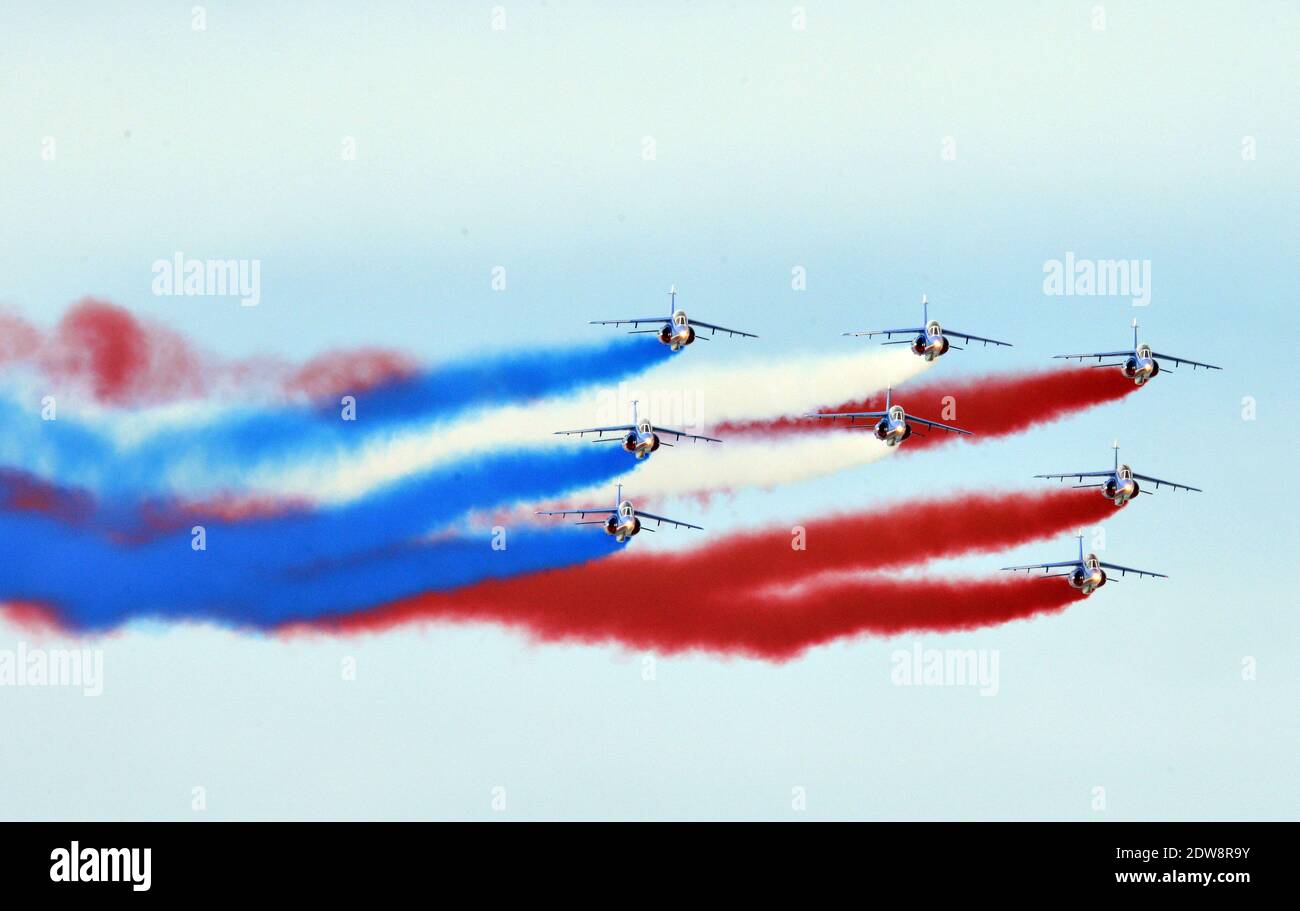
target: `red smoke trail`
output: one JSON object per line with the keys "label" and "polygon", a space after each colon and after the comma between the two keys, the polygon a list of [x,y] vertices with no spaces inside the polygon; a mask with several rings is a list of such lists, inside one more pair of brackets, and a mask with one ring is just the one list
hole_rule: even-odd
{"label": "red smoke trail", "polygon": [[[641,554],[629,551],[605,560],[480,584],[445,593],[430,593],[313,626],[336,631],[375,630],[420,620],[485,621],[526,628],[542,640],[620,641],[630,646],[675,651],[697,648],[778,658],[790,657],[813,644],[861,632],[890,633],[911,629],[957,629],[996,623],[1066,606],[1073,598],[1073,589],[1028,587],[1011,582],[868,579],[817,583],[818,574],[855,569],[878,571],[972,552],[997,550],[1101,519],[1115,509],[1105,498],[1074,490],[1052,490],[1039,493],[966,494],[920,503],[900,503],[870,512],[830,517],[803,525],[803,549],[795,549],[796,532],[779,529],[739,535],[687,553]],[[796,585],[811,579],[814,585],[794,593],[773,593],[772,587]]]}
{"label": "red smoke trail", "polygon": [[686,579],[678,592],[667,583],[649,590],[638,586],[636,576],[622,576],[619,588],[598,589],[561,570],[514,579],[490,582],[445,594],[428,594],[392,604],[378,612],[347,617],[328,628],[345,632],[381,629],[409,621],[488,622],[522,629],[543,642],[612,643],[669,653],[698,650],[784,661],[815,645],[859,634],[893,635],[905,632],[964,630],[1003,623],[1061,609],[1083,597],[1059,579],[927,580],[868,578],[809,588],[792,595],[738,592],[699,594]]}
{"label": "red smoke trail", "polygon": [[284,388],[291,393],[299,393],[313,400],[332,398],[345,391],[363,392],[393,380],[407,377],[415,371],[415,364],[400,353],[382,349],[367,348],[348,351],[331,351],[314,357],[286,379]]}
{"label": "red smoke trail", "polygon": [[414,372],[416,366],[399,353],[375,349],[333,352],[316,357],[300,366],[269,358],[226,360],[200,350],[174,330],[139,319],[121,307],[87,297],[68,311],[51,333],[45,333],[14,314],[0,313],[0,367],[20,364],[37,368],[49,380],[84,389],[100,402],[111,405],[150,405],[205,396],[217,391],[251,392],[280,397],[328,397],[343,391],[361,391]]}
{"label": "red smoke trail", "polygon": [[192,397],[205,394],[207,381],[201,358],[181,336],[160,327],[145,326],[126,311],[105,303],[87,299],[66,314],[37,355],[38,364],[52,378],[72,379],[87,385],[98,400],[112,404]]}
{"label": "red smoke trail", "polygon": [[7,468],[0,468],[0,511],[39,513],[70,523],[81,523],[93,513],[95,506],[94,498],[85,491],[57,486],[27,473]]}
{"label": "red smoke trail", "polygon": [[[1058,419],[1076,411],[1123,398],[1137,388],[1131,380],[1125,379],[1118,369],[1058,368],[1026,373],[1007,373],[976,377],[937,380],[893,390],[893,403],[903,405],[909,415],[957,426],[981,436],[1001,436]],[[843,432],[847,422],[788,416],[776,420],[724,423],[716,427],[719,437],[773,434]],[[824,412],[883,411],[885,396],[882,391],[864,399],[823,407]],[[914,436],[903,445],[905,449],[928,445],[956,436],[939,431]]]}
{"label": "red smoke trail", "polygon": [[187,499],[163,495],[133,503],[125,508],[108,504],[86,489],[55,484],[24,471],[0,467],[0,512],[40,514],[73,527],[94,529],[121,544],[143,543],[164,534],[205,522],[237,523],[311,512],[313,504],[306,499],[234,492],[216,493],[202,499]]}
{"label": "red smoke trail", "polygon": [[15,314],[0,311],[0,367],[4,367],[12,363],[19,363],[29,358],[42,345],[41,333],[33,326]]}
{"label": "red smoke trail", "polygon": [[29,602],[16,602],[4,603],[0,602],[0,619],[30,634],[60,634],[65,627],[56,611],[46,605]]}
{"label": "red smoke trail", "polygon": [[195,524],[218,522],[230,524],[283,517],[293,514],[307,514],[314,508],[310,501],[299,497],[285,497],[237,492],[220,492],[202,499],[186,499],[174,497],[159,497],[141,502],[134,513],[135,523],[124,529],[116,529],[109,537],[123,544],[142,543],[176,530],[189,528]]}

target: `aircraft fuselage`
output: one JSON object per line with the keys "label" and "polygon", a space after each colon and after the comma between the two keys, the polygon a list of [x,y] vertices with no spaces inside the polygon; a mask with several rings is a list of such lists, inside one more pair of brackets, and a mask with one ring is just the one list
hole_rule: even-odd
{"label": "aircraft fuselage", "polygon": [[893,406],[887,416],[880,419],[874,429],[874,435],[887,445],[892,447],[900,444],[911,436],[912,430],[901,407]]}
{"label": "aircraft fuselage", "polygon": [[1133,380],[1137,386],[1141,386],[1158,375],[1160,368],[1149,347],[1144,345],[1127,358],[1121,366],[1121,370],[1126,377]]}
{"label": "aircraft fuselage", "polygon": [[636,430],[628,431],[622,439],[621,445],[624,450],[634,454],[635,458],[639,460],[647,458],[660,447],[661,442],[658,436],[647,423]]}
{"label": "aircraft fuselage", "polygon": [[676,351],[693,342],[696,334],[683,310],[676,310],[660,330],[657,337],[661,343],[669,346],[671,350]]}
{"label": "aircraft fuselage", "polygon": [[1140,492],[1140,486],[1126,464],[1113,475],[1107,479],[1101,489],[1103,496],[1113,501],[1114,505],[1118,507],[1137,496]]}
{"label": "aircraft fuselage", "polygon": [[1107,579],[1105,571],[1099,564],[1098,558],[1093,554],[1089,554],[1085,560],[1077,566],[1067,578],[1069,584],[1086,595],[1090,594],[1105,584]]}
{"label": "aircraft fuselage", "polygon": [[604,531],[621,543],[636,535],[640,531],[641,525],[640,521],[636,516],[634,509],[629,501],[623,501],[604,523]]}
{"label": "aircraft fuselage", "polygon": [[917,335],[910,346],[910,351],[928,361],[933,361],[947,352],[950,348],[950,342],[943,334],[940,325],[935,321],[930,321],[922,332]]}

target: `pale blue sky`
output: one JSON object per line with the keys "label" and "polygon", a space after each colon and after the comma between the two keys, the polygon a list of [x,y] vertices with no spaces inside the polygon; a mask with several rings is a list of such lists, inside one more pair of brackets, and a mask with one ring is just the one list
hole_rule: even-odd
{"label": "pale blue sky", "polygon": [[[340,344],[395,344],[430,359],[590,336],[586,320],[660,307],[669,281],[709,320],[759,329],[761,352],[845,350],[841,330],[913,319],[923,290],[947,324],[1016,341],[1012,351],[962,351],[934,368],[951,374],[1043,365],[1051,353],[1122,346],[1135,313],[1158,348],[1226,366],[1224,373],[1165,376],[1140,394],[1027,436],[899,458],[774,493],[744,493],[730,509],[782,521],[828,508],[960,487],[1032,485],[1035,472],[1105,466],[1115,436],[1140,470],[1205,487],[1205,494],[1145,497],[1107,526],[1112,559],[1170,573],[1172,579],[1116,584],[1058,617],[959,635],[920,637],[926,647],[999,649],[1000,692],[890,685],[890,653],[917,637],[837,643],[783,666],[708,657],[661,658],[646,682],[641,657],[614,649],[537,646],[494,628],[407,630],[356,640],[285,644],[204,629],[136,630],[105,639],[105,695],[0,687],[0,726],[14,734],[0,764],[0,818],[1295,818],[1298,696],[1294,494],[1296,281],[1298,227],[1296,41],[1300,19],[1295,4],[1105,3],[1105,30],[1093,29],[1093,2],[903,5],[807,2],[807,31],[791,28],[791,3],[609,5],[506,3],[506,29],[492,30],[491,4],[208,4],[206,31],[192,31],[190,4],[6,5],[0,16],[0,301],[46,323],[87,293],[161,319],[222,353],[306,356]],[[174,253],[262,260],[262,303],[152,297],[150,264]],[[1136,311],[1126,298],[1045,298],[1042,263],[1065,255],[1152,260],[1153,304]],[[1055,559],[1069,540],[1018,549],[1007,560]],[[985,573],[1004,559],[960,560],[951,569]],[[720,343],[686,355],[725,359],[740,350]],[[193,786],[207,787],[208,811],[190,811]],[[807,268],[808,291],[790,290],[791,267]],[[490,290],[495,265],[507,267],[508,291]],[[807,811],[791,811],[791,788],[807,788]],[[341,680],[342,657],[358,659],[358,680]],[[1258,420],[1241,420],[1242,397],[1257,399]],[[491,811],[493,787],[507,788],[506,812]],[[1258,680],[1241,680],[1243,657],[1257,659]],[[357,160],[340,160],[344,137],[356,138]],[[1106,787],[1107,810],[1090,809],[1096,785]],[[0,649],[28,635],[0,627]]]}

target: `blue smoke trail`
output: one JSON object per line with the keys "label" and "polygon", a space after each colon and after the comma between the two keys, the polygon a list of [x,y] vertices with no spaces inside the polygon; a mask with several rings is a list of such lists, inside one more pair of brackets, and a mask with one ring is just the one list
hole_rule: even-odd
{"label": "blue smoke trail", "polygon": [[166,483],[176,470],[208,473],[216,489],[264,461],[300,453],[350,452],[375,436],[409,423],[446,421],[478,406],[525,401],[635,374],[666,357],[666,348],[644,341],[619,340],[602,346],[508,355],[441,367],[356,394],[357,421],[342,421],[337,402],[241,412],[220,417],[209,425],[162,430],[123,450],[94,429],[65,416],[42,422],[12,402],[0,401],[0,426],[7,428],[0,440],[0,462],[69,484],[88,487],[98,494],[143,496],[166,492]]}
{"label": "blue smoke trail", "polygon": [[[472,407],[521,401],[568,392],[592,384],[617,379],[640,372],[672,355],[666,347],[643,340],[620,339],[598,346],[506,354],[487,359],[442,367],[410,378],[385,385],[377,397],[373,391],[364,394],[367,421],[382,425],[429,418],[434,407],[433,416],[449,417]],[[329,419],[338,418],[335,402],[321,403]]]}
{"label": "blue smoke trail", "polygon": [[[51,606],[61,625],[72,632],[106,632],[133,621],[212,622],[226,627],[273,630],[285,624],[345,615],[430,591],[453,589],[480,581],[572,565],[603,557],[623,548],[598,529],[544,528],[507,529],[506,549],[495,550],[489,533],[427,543],[408,542],[373,554],[356,556],[325,565],[291,565],[250,571],[232,556],[211,549],[202,553],[180,551],[169,559],[142,560],[97,539],[78,542],[72,548],[100,578],[100,585],[69,573],[57,573],[40,582],[3,579],[10,571],[0,572],[0,583],[6,600],[34,602]],[[183,561],[190,561],[184,576],[167,580],[152,574],[162,571],[179,572]],[[51,536],[35,531],[34,540],[46,544]],[[34,527],[29,523],[24,532],[32,535]],[[183,540],[177,549],[189,547]]]}
{"label": "blue smoke trail", "polygon": [[615,547],[596,528],[583,535],[567,531],[507,530],[507,548],[493,551],[489,535],[428,542],[416,540],[431,528],[459,517],[472,509],[487,509],[611,479],[627,470],[626,453],[581,447],[568,451],[502,453],[444,467],[391,486],[363,500],[339,507],[238,522],[205,523],[206,551],[193,551],[189,528],[139,544],[121,544],[91,528],[74,527],[43,513],[0,512],[0,545],[7,557],[0,564],[0,601],[35,602],[51,606],[71,629],[106,630],[136,618],[210,620],[229,625],[263,627],[362,608],[424,590],[452,587],[481,579],[592,559]]}

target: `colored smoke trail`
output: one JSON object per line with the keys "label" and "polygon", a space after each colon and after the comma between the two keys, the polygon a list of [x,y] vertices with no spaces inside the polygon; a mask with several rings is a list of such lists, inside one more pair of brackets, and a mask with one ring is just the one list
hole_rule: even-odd
{"label": "colored smoke trail", "polygon": [[[153,550],[143,555],[86,546],[85,540],[71,545],[87,557],[86,569],[105,574],[98,587],[65,578],[38,579],[26,568],[0,574],[5,591],[21,590],[23,594],[0,597],[0,604],[59,630],[84,633],[110,631],[135,621],[204,622],[238,629],[265,630],[362,611],[376,603],[409,597],[440,587],[460,587],[498,578],[519,577],[574,560],[596,560],[621,547],[603,534],[589,534],[580,529],[563,528],[550,530],[531,529],[511,533],[508,549],[495,550],[488,534],[403,543],[320,563],[289,548],[253,561],[246,550],[208,560],[212,547],[205,553],[183,553],[184,540],[172,555]],[[186,574],[167,578],[152,573],[161,568]],[[62,557],[64,552],[52,548],[50,556]],[[55,539],[35,536],[42,545]]]}
{"label": "colored smoke trail", "polygon": [[[871,423],[784,417],[769,421],[723,422],[713,431],[727,442],[717,446],[683,443],[666,456],[657,453],[625,478],[630,492],[643,499],[704,494],[747,488],[769,488],[819,477],[880,460],[892,454],[925,448],[947,440],[995,438],[1022,431],[1083,409],[1123,398],[1138,387],[1117,372],[1071,368],[928,382],[895,390],[893,401],[904,404],[910,415],[963,427],[976,433],[970,439],[940,431],[920,431],[900,446],[890,448],[871,433]],[[876,411],[884,409],[884,393],[824,409],[830,411]],[[589,489],[576,494],[573,502],[586,501],[600,492]]]}
{"label": "colored smoke trail", "polygon": [[[816,520],[805,525],[806,550],[792,550],[790,532],[784,528],[741,534],[691,552],[640,555],[623,549],[596,529],[507,529],[508,547],[493,548],[490,534],[421,539],[427,524],[483,497],[472,489],[485,478],[509,474],[512,466],[498,458],[475,475],[463,470],[456,477],[468,488],[459,492],[439,477],[390,494],[386,501],[338,510],[207,526],[207,550],[193,553],[188,528],[144,544],[126,546],[44,516],[0,514],[0,538],[14,542],[10,561],[0,566],[0,601],[38,604],[50,610],[69,629],[107,629],[135,619],[205,620],[261,628],[315,621],[337,628],[413,619],[376,606],[415,596],[471,598],[479,584],[506,597],[541,598],[559,611],[570,596],[579,601],[628,590],[628,580],[666,578],[691,579],[687,601],[704,605],[768,597],[755,589],[799,583],[833,571],[885,569],[1018,544],[1094,520],[1114,508],[1104,498],[1073,490],[1051,490],[1030,495],[972,494]],[[516,464],[517,485],[530,484],[536,470]],[[49,572],[50,566],[78,566],[78,572]],[[572,466],[553,466],[558,475]]]}
{"label": "colored smoke trail", "polygon": [[12,469],[0,468],[0,513],[27,513],[42,514],[72,525],[83,524],[96,512],[95,499],[86,491],[61,487]]}
{"label": "colored smoke trail", "polygon": [[88,297],[69,309],[52,331],[46,332],[13,313],[0,313],[0,367],[24,366],[38,371],[55,390],[80,390],[105,405],[137,407],[202,397],[224,391],[255,391],[282,396],[334,395],[337,388],[361,390],[411,374],[416,365],[399,352],[380,349],[363,349],[325,354],[299,366],[274,358],[223,359],[197,348],[182,335],[158,323],[139,319],[121,307]]}
{"label": "colored smoke trail", "polygon": [[[351,633],[380,630],[410,621],[485,622],[520,629],[539,641],[618,645],[667,653],[703,651],[780,661],[792,659],[810,647],[861,634],[892,635],[907,632],[950,632],[994,625],[1063,609],[1083,597],[1057,579],[915,580],[867,578],[808,588],[793,595],[733,593],[700,595],[687,589],[677,593],[667,586],[654,597],[627,587],[600,590],[573,584],[573,578],[555,571],[518,579],[495,581],[444,594],[428,594],[391,604],[380,611],[351,616],[317,629]],[[289,627],[286,632],[301,633],[302,627]]]}
{"label": "colored smoke trail", "polygon": [[[379,361],[357,352],[321,356],[282,380],[285,384],[321,393],[335,381],[355,399],[355,420],[342,420],[338,398],[296,403],[282,401],[229,407],[210,414],[175,407],[168,413],[115,411],[102,415],[86,411],[76,397],[59,397],[57,420],[36,420],[26,407],[0,398],[0,421],[8,430],[0,439],[0,461],[11,467],[101,493],[147,495],[182,490],[197,495],[244,487],[250,475],[266,477],[266,493],[300,499],[319,489],[280,490],[274,484],[275,473],[291,470],[291,462],[333,460],[346,464],[376,441],[381,451],[406,429],[447,436],[446,425],[473,408],[569,394],[582,385],[615,381],[669,357],[662,346],[617,338],[599,345],[491,356],[416,370],[407,364],[399,373],[375,366]],[[155,404],[157,389],[170,390],[178,396],[206,391],[175,372],[193,366],[198,377],[206,376],[208,357],[197,354],[168,330],[146,327],[118,308],[89,301],[74,309],[55,332],[58,369],[69,375],[90,377],[110,405]],[[386,482],[429,466],[417,461],[381,479]],[[518,447],[521,435],[516,425],[514,434],[497,442]],[[76,358],[71,353],[73,344],[83,346]]]}
{"label": "colored smoke trail", "polygon": [[806,549],[792,548],[794,522],[789,526],[730,534],[702,547],[687,551],[637,553],[635,545],[612,560],[568,570],[579,574],[594,589],[618,590],[621,578],[689,578],[691,592],[731,592],[739,580],[750,587],[789,583],[813,574],[852,569],[888,570],[940,559],[997,551],[1103,520],[1117,509],[1096,491],[1050,488],[1030,493],[1014,491],[958,494],[921,501],[899,501],[866,511],[840,514],[798,523]]}
{"label": "colored smoke trail", "polygon": [[268,356],[226,360],[203,350],[175,331],[102,300],[86,298],[69,309],[50,333],[11,313],[0,313],[0,367],[30,366],[43,374],[49,384],[83,390],[103,405],[136,408],[227,393],[284,401],[326,402],[332,412],[336,397],[388,387],[372,404],[375,419],[407,419],[424,414],[432,402],[442,408],[497,401],[515,401],[568,390],[591,378],[616,377],[640,370],[667,356],[665,348],[622,338],[569,348],[487,356],[426,370],[409,355],[389,349],[365,348],[325,352],[300,365]]}
{"label": "colored smoke trail", "polygon": [[[874,572],[1016,545],[1102,518],[1115,509],[1105,498],[1069,489],[1030,494],[995,493],[967,494],[917,503],[902,502],[869,512],[829,517],[804,524],[804,550],[792,548],[793,532],[785,528],[737,535],[694,551],[642,554],[629,549],[609,559],[400,600],[374,610],[321,622],[313,629],[338,632],[377,630],[418,621],[483,621],[523,628],[544,640],[607,641],[671,651],[702,649],[782,659],[828,639],[868,632],[887,634],[912,629],[957,629],[997,623],[1063,607],[1074,599],[1073,589],[1026,587],[1015,582],[869,579],[818,581],[819,575],[850,570]],[[663,579],[664,597],[648,597],[640,583]],[[687,580],[674,592],[671,580]]]}
{"label": "colored smoke trail", "polygon": [[16,314],[0,312],[0,368],[28,366],[41,370],[51,382],[83,386],[100,402],[111,406],[137,408],[207,395],[226,389],[244,396],[274,392],[279,399],[324,403],[332,413],[336,396],[385,389],[371,401],[373,419],[404,419],[424,415],[432,403],[443,413],[448,408],[503,401],[518,401],[566,391],[585,382],[626,376],[664,359],[669,352],[660,346],[622,338],[579,346],[473,357],[427,369],[406,354],[388,349],[366,348],[325,352],[300,365],[272,357],[224,359],[202,350],[171,328],[137,317],[119,306],[88,297],[71,308],[48,334]]}
{"label": "colored smoke trail", "polygon": [[[16,322],[0,351],[0,363],[47,376],[59,393],[60,418],[41,422],[21,406],[0,404],[0,419],[11,428],[0,443],[0,495],[0,601],[73,630],[105,630],[142,618],[208,622],[253,629],[369,629],[410,620],[483,620],[524,628],[543,639],[620,642],[670,651],[700,649],[781,659],[840,636],[995,623],[1065,606],[1074,594],[1020,583],[888,579],[881,572],[1016,544],[1113,514],[1114,507],[1093,492],[979,493],[913,502],[805,522],[806,549],[794,550],[786,528],[741,533],[689,551],[664,554],[617,546],[597,530],[510,523],[508,547],[497,549],[488,531],[466,532],[463,519],[588,489],[603,503],[611,483],[635,464],[620,449],[551,437],[553,430],[626,421],[627,399],[644,396],[641,413],[659,422],[738,440],[662,454],[632,475],[637,494],[684,493],[682,477],[700,491],[780,484],[872,460],[889,451],[865,433],[827,435],[825,423],[784,421],[781,417],[919,374],[930,365],[899,350],[725,364],[696,353],[675,357],[651,340],[618,338],[607,345],[491,357],[424,369],[389,351],[336,352],[297,366],[274,360],[223,361],[110,305],[87,300],[72,310],[51,334]],[[1057,370],[905,387],[908,411],[992,435],[1020,430],[1134,389],[1113,371]],[[690,579],[689,594],[666,606],[641,595],[636,580]],[[356,396],[357,421],[340,420],[339,393]],[[204,525],[207,549],[191,550],[190,525]],[[214,401],[232,390],[236,405]]]}
{"label": "colored smoke trail", "polygon": [[[202,523],[205,549],[194,551],[188,516],[182,524],[175,515],[136,516],[134,527],[108,503],[70,526],[60,505],[60,498],[38,487],[34,495],[19,487],[30,508],[0,511],[0,542],[4,542],[6,559],[0,562],[0,602],[39,604],[71,628],[106,629],[136,618],[203,619],[265,628],[291,619],[355,610],[424,590],[460,586],[488,578],[592,559],[618,549],[602,534],[579,534],[579,529],[513,530],[506,550],[495,550],[488,532],[468,538],[451,535],[429,538],[430,532],[485,504],[537,499],[580,479],[616,474],[621,466],[620,453],[588,449],[570,453],[506,452],[428,472],[342,507],[293,511],[232,522],[218,518]],[[143,539],[123,540],[124,530]]]}
{"label": "colored smoke trail", "polygon": [[[974,432],[975,438],[1007,435],[1059,419],[1071,413],[1124,398],[1138,388],[1116,369],[1055,368],[1027,373],[1004,373],[973,377],[935,380],[894,390],[892,403],[903,405],[909,415],[952,425]],[[822,434],[834,431],[844,432],[847,421],[822,420],[789,415],[774,420],[725,423],[716,428],[719,436],[776,436],[792,434]],[[818,410],[826,412],[879,411],[884,409],[885,395],[882,390],[866,398],[827,405]],[[957,435],[936,431],[910,438],[901,448],[914,449],[935,444],[945,439],[957,439]]]}
{"label": "colored smoke trail", "polygon": [[[617,385],[589,385],[570,394],[482,410],[453,423],[426,428],[409,428],[376,441],[359,452],[330,454],[284,470],[259,471],[247,478],[253,489],[311,498],[325,502],[346,501],[413,469],[529,439],[555,448],[592,447],[590,440],[554,436],[554,431],[628,423],[631,399],[639,399],[641,415],[661,425],[712,435],[711,424],[728,416],[762,414],[774,418],[791,406],[830,400],[876,383],[884,384],[923,369],[926,363],[915,357],[869,351],[846,355],[795,358],[792,366],[763,359],[721,363],[703,360],[694,350],[671,358]],[[705,444],[685,444],[657,456],[674,462],[686,455],[704,455]],[[677,465],[688,478],[693,472],[678,460]],[[652,350],[661,348],[657,342],[640,341]],[[766,459],[761,469],[771,472],[771,459]],[[655,474],[672,468],[651,467]]]}
{"label": "colored smoke trail", "polygon": [[[597,345],[501,355],[417,370],[408,362],[388,372],[385,359],[344,352],[321,356],[298,368],[275,360],[224,362],[200,352],[173,331],[144,322],[111,305],[86,300],[68,313],[49,339],[19,320],[13,327],[9,361],[46,364],[57,374],[88,381],[112,410],[100,413],[83,397],[60,394],[58,420],[34,420],[28,395],[0,402],[0,422],[10,430],[0,438],[0,463],[56,483],[115,499],[183,497],[211,504],[220,501],[345,503],[415,473],[499,448],[573,446],[575,441],[551,436],[556,429],[624,422],[632,397],[641,399],[643,414],[662,424],[700,431],[723,417],[770,416],[850,395],[857,389],[903,380],[928,368],[927,362],[897,351],[854,350],[843,353],[721,363],[696,350],[675,357],[649,338],[616,338]],[[702,466],[696,477],[741,480],[770,487],[789,479],[770,475],[775,462],[739,452]],[[847,466],[871,459],[847,444],[834,460],[822,452],[796,456],[790,467],[806,471],[831,462]],[[356,421],[340,420],[339,390],[356,396]],[[159,398],[208,394],[209,399],[154,408]],[[233,383],[241,393],[223,404],[215,390]],[[319,397],[311,402],[285,400],[286,388]],[[267,381],[278,390],[265,402]]]}
{"label": "colored smoke trail", "polygon": [[848,350],[834,353],[785,353],[778,359],[748,353],[741,345],[736,355],[723,358],[711,356],[709,351],[692,350],[668,364],[624,382],[619,391],[620,409],[635,397],[651,417],[672,427],[697,420],[708,426],[720,421],[765,420],[816,409],[826,403],[840,401],[866,390],[904,383],[929,370],[932,364],[900,350],[850,346]]}
{"label": "colored smoke trail", "polygon": [[[712,494],[746,488],[769,489],[830,474],[886,458],[897,451],[867,432],[831,435],[797,436],[776,439],[738,438],[719,445],[683,442],[671,451],[664,450],[634,466],[629,462],[628,471],[622,478],[627,493],[637,504],[658,512],[650,503],[669,497],[695,497],[706,499]],[[565,504],[602,502],[607,490],[588,488],[567,496]]]}

